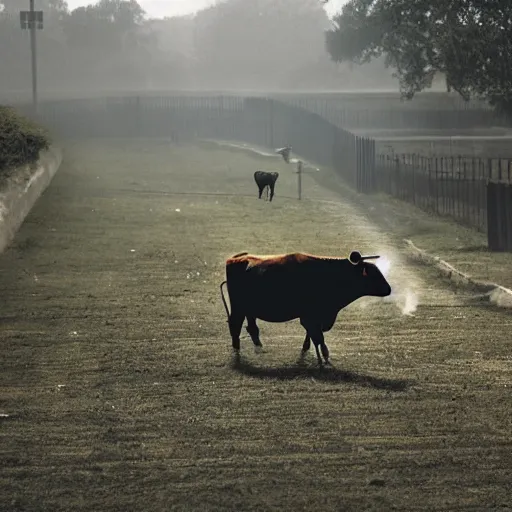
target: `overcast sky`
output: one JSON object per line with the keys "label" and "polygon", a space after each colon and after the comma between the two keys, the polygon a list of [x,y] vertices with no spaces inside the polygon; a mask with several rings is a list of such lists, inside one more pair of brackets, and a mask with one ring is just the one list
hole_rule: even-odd
{"label": "overcast sky", "polygon": [[[173,16],[193,13],[214,3],[216,0],[138,0],[138,2],[150,17],[156,18],[158,17]],[[77,7],[96,3],[96,0],[67,0],[68,5],[71,10]],[[334,11],[341,5],[348,0],[330,0],[327,6],[327,11],[330,15]]]}

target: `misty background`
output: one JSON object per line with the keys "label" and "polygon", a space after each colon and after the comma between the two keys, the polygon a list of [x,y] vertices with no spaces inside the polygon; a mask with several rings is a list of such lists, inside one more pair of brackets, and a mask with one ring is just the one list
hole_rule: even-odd
{"label": "misty background", "polygon": [[[320,0],[225,0],[191,14],[157,19],[148,15],[137,1],[103,0],[72,9],[62,0],[35,0],[35,9],[44,11],[44,29],[37,31],[39,88],[41,95],[68,92],[78,93],[173,90],[260,91],[397,90],[398,86],[391,69],[386,69],[383,58],[361,66],[345,63],[339,64],[332,61],[326,49],[325,33],[333,24]],[[31,79],[29,31],[20,29],[19,10],[28,8],[28,0],[0,0],[0,60],[1,64],[0,89],[1,93],[31,94]]]}

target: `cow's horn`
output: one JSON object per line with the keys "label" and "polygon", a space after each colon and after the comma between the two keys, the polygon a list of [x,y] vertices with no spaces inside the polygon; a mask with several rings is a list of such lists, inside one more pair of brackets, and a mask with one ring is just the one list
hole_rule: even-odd
{"label": "cow's horn", "polygon": [[352,251],[349,256],[349,260],[353,265],[357,265],[362,259],[362,257],[359,251]]}
{"label": "cow's horn", "polygon": [[376,259],[380,258],[380,255],[370,255],[368,256],[361,256],[361,260],[365,260]]}

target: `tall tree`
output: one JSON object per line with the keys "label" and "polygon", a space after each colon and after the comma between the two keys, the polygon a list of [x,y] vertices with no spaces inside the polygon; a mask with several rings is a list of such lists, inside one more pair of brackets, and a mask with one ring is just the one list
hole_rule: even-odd
{"label": "tall tree", "polygon": [[449,87],[461,94],[465,99],[476,96],[485,98],[499,110],[512,116],[512,2],[503,0],[351,0],[334,19],[335,27],[326,32],[326,44],[331,57],[336,61],[367,62],[380,55],[385,55],[387,64],[394,68],[403,96],[410,99],[418,92],[430,87],[436,73],[443,73]]}

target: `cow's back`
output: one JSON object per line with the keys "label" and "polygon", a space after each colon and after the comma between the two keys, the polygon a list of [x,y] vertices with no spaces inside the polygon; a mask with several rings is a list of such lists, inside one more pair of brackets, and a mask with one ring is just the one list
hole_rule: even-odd
{"label": "cow's back", "polygon": [[308,255],[300,253],[260,256],[243,253],[228,259],[226,263],[226,271],[230,301],[235,301],[249,313],[258,318],[269,321],[283,321],[299,317],[304,311],[313,307],[319,296],[314,292],[320,285],[319,279],[322,273],[315,272],[314,260]]}

